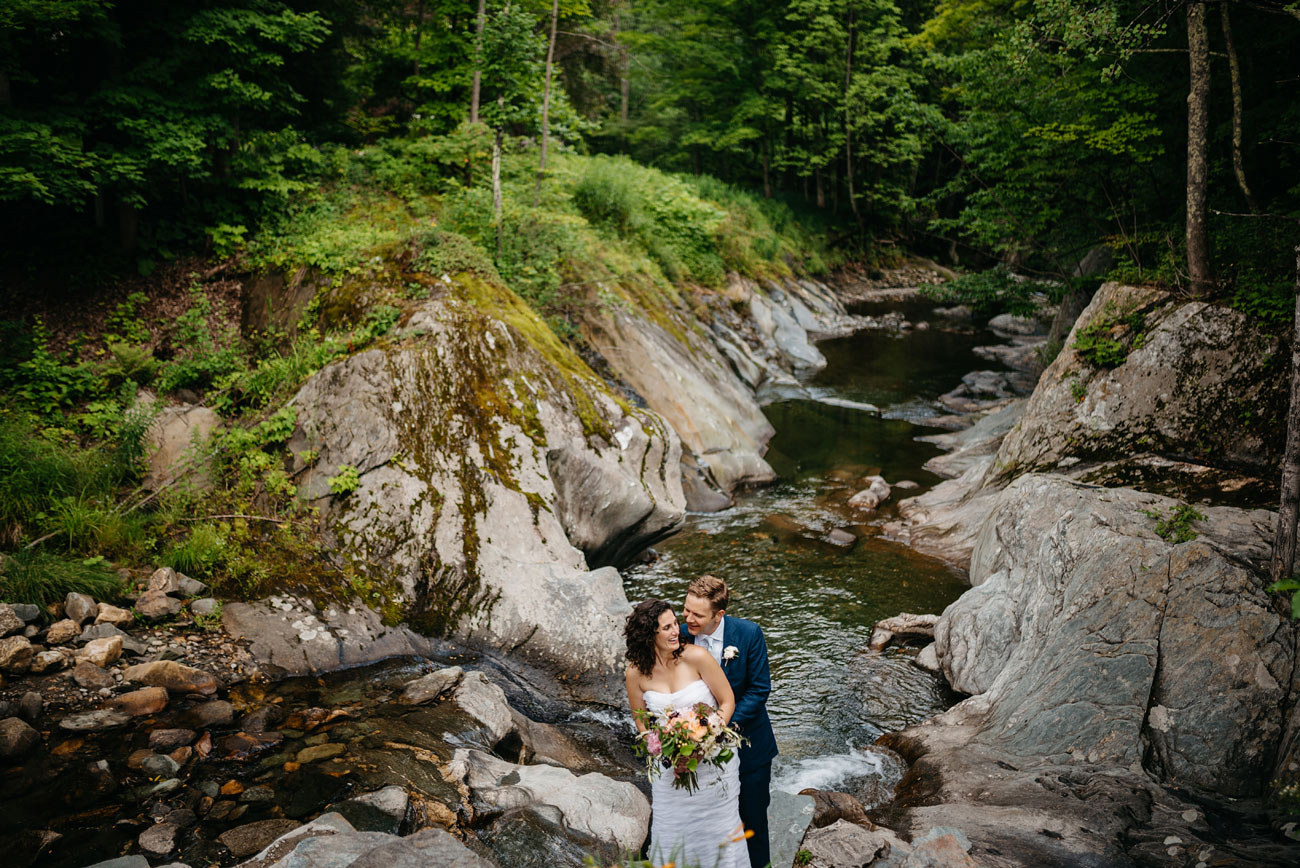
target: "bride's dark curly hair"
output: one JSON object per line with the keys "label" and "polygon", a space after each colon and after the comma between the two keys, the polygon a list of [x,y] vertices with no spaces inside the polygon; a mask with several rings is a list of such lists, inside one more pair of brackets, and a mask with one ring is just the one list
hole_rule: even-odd
{"label": "bride's dark curly hair", "polygon": [[[651,599],[639,603],[627,618],[624,630],[626,642],[626,659],[643,674],[649,676],[655,666],[655,637],[658,630],[659,619],[663,612],[671,610],[671,605],[662,599]],[[674,659],[680,656],[684,646],[680,644],[673,654]]]}

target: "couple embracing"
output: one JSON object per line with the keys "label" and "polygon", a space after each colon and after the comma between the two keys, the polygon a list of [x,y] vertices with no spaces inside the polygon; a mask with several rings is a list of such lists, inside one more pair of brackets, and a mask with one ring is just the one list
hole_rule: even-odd
{"label": "couple embracing", "polygon": [[738,752],[724,762],[725,751],[715,764],[701,763],[696,772],[698,788],[685,788],[669,772],[652,776],[652,820],[649,856],[657,864],[668,862],[710,868],[765,868],[769,862],[767,815],[772,760],[778,754],[766,706],[770,682],[767,648],[759,625],[725,614],[730,598],[725,581],[706,574],[690,582],[683,607],[686,623],[680,626],[669,602],[651,599],[637,605],[627,620],[627,693],[641,733],[648,738],[646,722],[703,704],[717,711],[708,718],[739,732],[744,741]]}

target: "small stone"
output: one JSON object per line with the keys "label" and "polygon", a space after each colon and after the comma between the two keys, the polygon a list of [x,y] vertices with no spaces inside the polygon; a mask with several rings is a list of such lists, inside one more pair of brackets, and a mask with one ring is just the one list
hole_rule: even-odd
{"label": "small stone", "polygon": [[132,666],[125,670],[124,675],[125,680],[164,687],[173,693],[197,693],[211,696],[218,690],[219,684],[211,674],[195,668],[171,661],[155,661]]}
{"label": "small stone", "polygon": [[131,612],[125,609],[105,603],[100,603],[94,623],[96,625],[107,623],[124,630],[133,624],[135,619]]}
{"label": "small stone", "polygon": [[44,702],[41,694],[34,691],[28,691],[23,694],[19,701],[18,706],[19,715],[28,722],[34,724],[39,720],[42,714]]}
{"label": "small stone", "polygon": [[179,600],[157,590],[151,590],[146,592],[136,601],[135,610],[148,619],[155,621],[161,620],[177,615],[183,608],[183,603]]}
{"label": "small stone", "polygon": [[893,487],[902,490],[914,490],[920,487],[919,483],[914,481],[904,479],[906,480],[901,480],[893,484]]}
{"label": "small stone", "polygon": [[191,603],[190,608],[191,614],[202,617],[210,616],[220,611],[221,603],[217,600],[213,598],[202,598]]}
{"label": "small stone", "polygon": [[175,841],[179,828],[173,823],[159,823],[139,835],[138,842],[140,849],[154,856],[163,856],[169,854],[175,847]]}
{"label": "small stone", "polygon": [[234,719],[234,708],[227,700],[212,700],[192,707],[186,715],[186,722],[197,729],[226,726],[232,723]]}
{"label": "small stone", "polygon": [[96,639],[88,643],[79,656],[99,667],[107,667],[119,659],[122,651],[122,641],[120,637],[114,636],[106,638]]}
{"label": "small stone", "polygon": [[180,593],[187,597],[198,597],[208,593],[210,589],[205,583],[182,574],[178,574],[177,581]]}
{"label": "small stone", "polygon": [[60,728],[70,731],[98,731],[122,726],[130,722],[130,716],[122,712],[112,709],[100,709],[72,714],[63,719],[59,724]]}
{"label": "small stone", "polygon": [[0,721],[0,759],[12,759],[25,755],[35,748],[41,741],[40,733],[24,721],[16,717],[10,717]]}
{"label": "small stone", "polygon": [[41,633],[39,626],[35,624],[27,624],[20,634],[32,641]]}
{"label": "small stone", "polygon": [[194,730],[178,728],[154,729],[149,735],[149,745],[151,749],[158,751],[169,751],[180,746],[192,744],[197,735]]}
{"label": "small stone", "polygon": [[153,751],[146,749],[138,749],[129,754],[126,761],[128,768],[134,770],[140,770],[144,760],[154,755]]}
{"label": "small stone", "polygon": [[86,660],[81,660],[73,669],[72,678],[79,686],[89,689],[98,689],[115,686],[114,680],[104,669]]}
{"label": "small stone", "polygon": [[243,825],[227,831],[218,836],[218,841],[229,849],[236,859],[241,859],[259,852],[276,839],[298,827],[300,822],[286,819],[270,819]]}
{"label": "small stone", "polygon": [[144,798],[149,798],[154,796],[165,795],[179,790],[183,784],[178,778],[171,778],[162,781],[155,785],[146,789],[142,794]]}
{"label": "small stone", "polygon": [[79,626],[85,622],[94,618],[98,611],[98,605],[90,596],[75,592],[70,592],[65,599],[64,608],[64,614],[66,618],[73,621]]}
{"label": "small stone", "polygon": [[346,749],[344,745],[336,743],[327,743],[302,749],[296,754],[295,760],[303,765],[341,755]]}
{"label": "small stone", "polygon": [[180,661],[184,660],[186,655],[182,649],[175,645],[168,645],[157,655],[157,659],[163,661]]}
{"label": "small stone", "polygon": [[10,605],[13,611],[16,615],[26,623],[30,623],[36,621],[40,614],[40,608],[33,604],[15,603]]}
{"label": "small stone", "polygon": [[122,711],[134,717],[144,716],[156,713],[164,709],[168,701],[168,691],[164,688],[151,686],[119,695],[108,702],[105,706]]}
{"label": "small stone", "polygon": [[248,732],[263,732],[273,727],[285,718],[282,709],[274,705],[267,705],[259,708],[245,716],[241,722],[241,728]]}
{"label": "small stone", "polygon": [[78,623],[68,618],[55,622],[48,628],[45,641],[49,645],[59,645],[67,643],[78,637],[81,631]]}
{"label": "small stone", "polygon": [[182,746],[175,749],[168,754],[179,766],[184,766],[189,760],[193,754],[193,749],[188,746]]}
{"label": "small stone", "polygon": [[98,690],[96,694],[102,698],[108,698],[112,696],[112,690],[107,687]]}
{"label": "small stone", "polygon": [[259,785],[244,790],[239,797],[239,801],[247,803],[273,801],[275,797],[274,791],[270,787]]}
{"label": "small stone", "polygon": [[170,594],[181,590],[177,573],[171,567],[161,567],[150,576],[147,586],[147,592],[159,592],[163,594]]}
{"label": "small stone", "polygon": [[219,787],[215,781],[206,780],[197,784],[198,791],[208,798],[215,798],[220,792]]}
{"label": "small stone", "polygon": [[831,545],[843,550],[851,549],[857,543],[857,537],[852,533],[843,529],[835,528],[828,532],[823,538],[824,541]]}
{"label": "small stone", "polygon": [[7,603],[0,603],[0,637],[6,636],[12,633],[17,633],[22,631],[27,623],[15,613],[11,605]]}
{"label": "small stone", "polygon": [[458,684],[463,674],[461,667],[450,667],[424,675],[407,683],[398,699],[400,703],[410,705],[422,704],[434,700]]}
{"label": "small stone", "polygon": [[34,654],[33,646],[27,638],[22,636],[10,636],[0,640],[0,670],[8,674],[24,674],[29,670]]}
{"label": "small stone", "polygon": [[220,795],[229,796],[236,796],[241,794],[245,789],[243,784],[237,780],[232,779],[221,785],[219,792]]}
{"label": "small stone", "polygon": [[241,760],[276,748],[284,739],[280,733],[266,733],[256,734],[239,732],[223,736],[217,741],[216,750],[220,758],[230,760]]}
{"label": "small stone", "polygon": [[143,760],[141,767],[144,772],[152,777],[170,777],[176,774],[180,766],[168,756],[155,754]]}
{"label": "small stone", "polygon": [[169,811],[163,818],[164,822],[171,823],[182,829],[191,827],[197,823],[197,818],[194,812],[185,808],[179,808]]}
{"label": "small stone", "polygon": [[43,674],[61,669],[66,665],[66,657],[58,651],[52,650],[45,650],[36,653],[33,657],[29,670],[30,674]]}

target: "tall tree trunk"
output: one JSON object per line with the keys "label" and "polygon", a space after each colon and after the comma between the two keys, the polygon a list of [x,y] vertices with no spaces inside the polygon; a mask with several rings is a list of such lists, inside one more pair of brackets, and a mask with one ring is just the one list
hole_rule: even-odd
{"label": "tall tree trunk", "polygon": [[136,249],[138,240],[138,210],[134,205],[121,201],[118,208],[118,217],[119,237],[122,251],[131,252]]}
{"label": "tall tree trunk", "polygon": [[536,179],[533,203],[534,208],[538,204],[543,177],[545,173],[549,139],[549,107],[552,89],[553,61],[558,19],[558,0],[553,0],[552,16],[545,70],[545,77],[542,113],[540,162]]}
{"label": "tall tree trunk", "polygon": [[1271,571],[1273,582],[1291,577],[1294,571],[1297,533],[1297,512],[1300,505],[1300,244],[1295,248],[1296,256],[1295,309],[1294,330],[1292,340],[1292,372],[1290,406],[1288,415],[1286,442],[1282,461],[1281,500],[1274,544]]}
{"label": "tall tree trunk", "polygon": [[474,69],[472,83],[470,118],[470,123],[478,123],[479,117],[481,82],[482,52],[482,35],[485,24],[485,0],[478,0],[478,5],[476,21],[475,52]]}
{"label": "tall tree trunk", "polygon": [[763,178],[764,196],[769,199],[772,198],[772,190],[770,170],[770,145],[768,137],[765,132],[761,145],[763,173]]}
{"label": "tall tree trunk", "polygon": [[1192,293],[1197,296],[1207,296],[1213,284],[1208,241],[1207,188],[1208,112],[1210,76],[1208,41],[1204,0],[1190,0],[1186,6],[1189,58],[1189,73],[1186,214],[1186,242],[1189,277]]}
{"label": "tall tree trunk", "polygon": [[630,0],[623,0],[623,2],[615,6],[613,13],[613,34],[614,40],[618,45],[618,70],[620,90],[620,147],[622,154],[627,152],[628,131],[630,98],[630,54],[626,45],[619,41],[618,37],[621,32],[621,17],[620,6],[630,3]]}
{"label": "tall tree trunk", "polygon": [[861,228],[862,222],[855,195],[852,150],[852,126],[850,102],[854,40],[854,24],[853,9],[850,14],[847,38],[846,64],[844,94],[845,152],[845,167],[847,194],[853,215]]}
{"label": "tall tree trunk", "polygon": [[814,171],[815,179],[816,205],[820,209],[826,208],[826,201],[823,180],[823,173],[821,167],[817,167]]}
{"label": "tall tree trunk", "polygon": [[422,28],[424,17],[424,0],[420,0],[417,4],[417,11],[415,24],[414,45],[414,52],[415,56],[413,66],[413,74],[419,77],[421,70],[420,58],[419,54],[421,45],[422,32]]}
{"label": "tall tree trunk", "polygon": [[493,202],[493,220],[496,232],[496,256],[499,261],[502,254],[502,195],[500,175],[503,137],[503,131],[500,127],[494,131],[491,171]]}
{"label": "tall tree trunk", "polygon": [[1242,148],[1243,136],[1243,103],[1240,67],[1231,28],[1228,3],[1220,3],[1221,20],[1229,62],[1233,113],[1232,118],[1232,153],[1234,174],[1251,213],[1258,213],[1259,209],[1251,190],[1248,186],[1244,168]]}

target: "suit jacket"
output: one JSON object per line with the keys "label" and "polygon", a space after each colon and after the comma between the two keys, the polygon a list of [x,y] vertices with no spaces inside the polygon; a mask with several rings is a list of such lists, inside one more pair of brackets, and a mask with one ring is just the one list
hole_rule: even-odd
{"label": "suit jacket", "polygon": [[[735,694],[736,708],[731,721],[749,742],[739,750],[741,772],[770,763],[778,752],[766,704],[771,688],[770,672],[766,644],[761,628],[754,622],[724,614],[723,647],[735,646],[739,651],[732,660],[722,660],[723,670]],[[683,625],[681,629],[681,642],[694,644],[694,638]]]}

